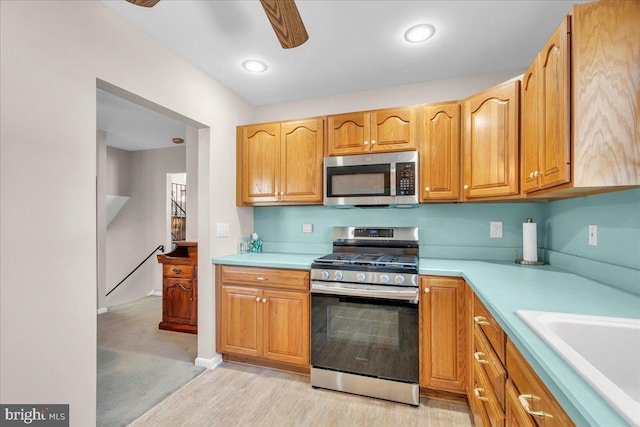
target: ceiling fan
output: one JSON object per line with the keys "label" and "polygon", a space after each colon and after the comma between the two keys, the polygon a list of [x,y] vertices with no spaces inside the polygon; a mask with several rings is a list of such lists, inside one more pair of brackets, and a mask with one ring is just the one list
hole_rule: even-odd
{"label": "ceiling fan", "polygon": [[[294,0],[259,0],[272,26],[281,45],[285,49],[294,48],[303,44],[309,38],[296,6]],[[138,6],[147,7],[152,7],[157,4],[160,0],[126,0],[129,2]]]}

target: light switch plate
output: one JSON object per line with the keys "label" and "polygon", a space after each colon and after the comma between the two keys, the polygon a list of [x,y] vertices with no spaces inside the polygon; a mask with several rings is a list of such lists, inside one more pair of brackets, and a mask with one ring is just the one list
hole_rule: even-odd
{"label": "light switch plate", "polygon": [[597,225],[589,225],[589,245],[593,246],[597,246]]}
{"label": "light switch plate", "polygon": [[217,237],[229,237],[229,224],[227,223],[217,223]]}
{"label": "light switch plate", "polygon": [[503,223],[500,221],[490,221],[490,238],[502,238],[503,236]]}
{"label": "light switch plate", "polygon": [[302,228],[302,232],[305,233],[312,233],[313,231],[313,224],[311,223],[303,223]]}

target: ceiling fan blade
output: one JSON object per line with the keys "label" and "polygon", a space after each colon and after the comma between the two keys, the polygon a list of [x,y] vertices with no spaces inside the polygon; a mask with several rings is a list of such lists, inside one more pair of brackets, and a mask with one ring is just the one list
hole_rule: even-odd
{"label": "ceiling fan blade", "polygon": [[161,0],[125,0],[135,5],[145,7],[149,7],[149,8],[154,6]]}
{"label": "ceiling fan blade", "polygon": [[297,8],[295,4],[294,0],[260,0],[260,1],[282,47],[286,49],[297,47],[307,41],[309,37],[307,33]]}

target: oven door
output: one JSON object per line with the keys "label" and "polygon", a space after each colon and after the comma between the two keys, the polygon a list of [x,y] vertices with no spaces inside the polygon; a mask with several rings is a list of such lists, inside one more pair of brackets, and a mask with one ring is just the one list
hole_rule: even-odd
{"label": "oven door", "polygon": [[409,301],[316,293],[312,292],[311,313],[311,363],[313,367],[389,380],[411,383],[419,383],[419,343],[418,304],[414,301]]}

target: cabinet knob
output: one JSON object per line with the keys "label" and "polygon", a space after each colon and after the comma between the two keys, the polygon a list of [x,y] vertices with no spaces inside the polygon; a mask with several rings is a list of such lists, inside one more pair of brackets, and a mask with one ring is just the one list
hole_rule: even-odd
{"label": "cabinet knob", "polygon": [[469,189],[469,185],[465,184],[463,187],[464,190],[468,190]]}
{"label": "cabinet knob", "polygon": [[477,399],[481,400],[482,401],[488,401],[488,398],[480,395],[480,393],[485,391],[485,389],[483,388],[474,388],[474,393]]}
{"label": "cabinet knob", "polygon": [[426,287],[428,288],[424,288],[424,293],[427,294],[430,292],[430,288]]}
{"label": "cabinet knob", "polygon": [[534,173],[532,171],[529,175],[530,178],[533,178],[534,177]]}
{"label": "cabinet knob", "polygon": [[540,397],[530,394],[522,394],[518,396],[519,401],[523,408],[529,415],[537,417],[542,419],[549,418],[553,418],[553,415],[542,411],[535,411],[531,409],[527,401],[530,400],[540,400]]}
{"label": "cabinet knob", "polygon": [[376,142],[377,141],[373,140],[371,142],[372,145],[376,144]]}
{"label": "cabinet knob", "polygon": [[533,176],[536,177],[540,174],[539,173],[537,170],[533,172]]}
{"label": "cabinet knob", "polygon": [[280,192],[280,195],[283,196],[284,195],[284,191]]}
{"label": "cabinet knob", "polygon": [[429,192],[430,191],[430,187],[426,186],[428,187],[425,187],[425,192]]}
{"label": "cabinet knob", "polygon": [[266,303],[267,301],[266,297],[265,299],[264,297],[262,300],[262,303]]}
{"label": "cabinet knob", "polygon": [[490,324],[484,316],[476,316],[473,318],[476,323],[483,326],[486,325],[490,325]]}
{"label": "cabinet knob", "polygon": [[256,297],[256,301],[259,302],[260,302],[260,297]]}
{"label": "cabinet knob", "polygon": [[363,143],[363,145],[368,145],[369,143],[369,142],[365,140]]}
{"label": "cabinet knob", "polygon": [[490,363],[486,360],[480,358],[483,356],[485,356],[485,353],[481,352],[475,352],[473,356],[476,361],[481,364],[487,364]]}
{"label": "cabinet knob", "polygon": [[267,281],[267,278],[260,276],[259,275],[256,279],[256,280],[261,281]]}

